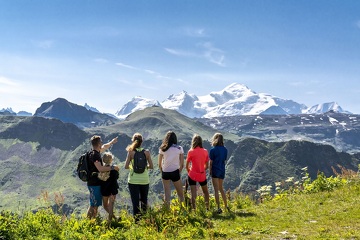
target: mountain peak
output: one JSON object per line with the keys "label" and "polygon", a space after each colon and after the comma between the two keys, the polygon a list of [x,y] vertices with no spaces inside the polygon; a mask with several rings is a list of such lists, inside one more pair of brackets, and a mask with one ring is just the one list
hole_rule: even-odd
{"label": "mountain peak", "polygon": [[64,122],[69,123],[73,123],[80,127],[93,127],[94,125],[98,126],[103,125],[107,125],[113,123],[118,120],[107,115],[91,111],[82,106],[72,103],[63,98],[58,98],[50,102],[46,102],[41,105],[36,111],[34,116],[39,116],[49,118],[56,118]]}
{"label": "mountain peak", "polygon": [[348,113],[348,112],[343,110],[339,105],[337,102],[328,102],[326,103],[318,104],[311,107],[307,109],[306,108],[306,113],[309,114],[318,114],[327,112],[331,111],[336,112],[340,112],[340,113],[344,112]]}
{"label": "mountain peak", "polygon": [[140,96],[135,96],[120,109],[114,114],[120,119],[124,119],[130,114],[136,111],[144,109],[148,107],[157,106],[162,106],[157,100],[144,98]]}

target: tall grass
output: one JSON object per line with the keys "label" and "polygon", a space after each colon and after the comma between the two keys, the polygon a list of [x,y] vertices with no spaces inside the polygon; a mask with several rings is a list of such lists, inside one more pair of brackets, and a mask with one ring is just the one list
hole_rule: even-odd
{"label": "tall grass", "polygon": [[[78,216],[74,215],[66,216],[61,213],[61,207],[64,203],[64,199],[59,192],[54,200],[59,207],[56,213],[49,206],[49,196],[44,192],[40,200],[44,201],[44,209],[34,212],[29,211],[19,214],[3,211],[0,215],[0,239],[158,239],[299,239],[360,239],[360,178],[358,173],[342,171],[335,176],[326,178],[321,172],[317,178],[311,181],[304,170],[304,178],[297,182],[283,180],[282,184],[276,183],[274,187],[260,188],[257,197],[235,193],[228,193],[230,210],[216,215],[214,198],[211,198],[211,211],[206,211],[203,197],[199,196],[197,200],[197,209],[193,210],[175,200],[172,201],[170,210],[161,205],[152,206],[136,224],[131,215],[125,210],[120,210],[116,212],[117,219],[110,222],[106,222],[106,217],[99,217],[90,221],[84,215]],[[264,195],[264,190],[268,192]]]}

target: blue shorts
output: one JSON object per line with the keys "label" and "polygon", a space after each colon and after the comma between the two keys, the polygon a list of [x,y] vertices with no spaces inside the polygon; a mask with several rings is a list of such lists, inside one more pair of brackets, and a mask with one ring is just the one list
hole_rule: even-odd
{"label": "blue shorts", "polygon": [[224,179],[225,177],[225,171],[213,170],[212,169],[212,173],[211,177],[213,178],[217,178]]}
{"label": "blue shorts", "polygon": [[88,186],[88,187],[90,194],[90,199],[89,197],[90,202],[90,206],[93,207],[97,207],[102,205],[102,200],[101,187],[99,186]]}

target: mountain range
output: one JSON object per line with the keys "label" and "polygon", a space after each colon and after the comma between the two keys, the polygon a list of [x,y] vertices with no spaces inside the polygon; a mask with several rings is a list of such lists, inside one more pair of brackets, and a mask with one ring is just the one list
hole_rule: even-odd
{"label": "mountain range", "polygon": [[153,106],[162,106],[163,108],[175,110],[191,118],[208,118],[229,116],[252,115],[276,115],[299,114],[318,114],[333,111],[343,113],[350,113],[341,108],[338,104],[334,102],[319,104],[309,107],[303,104],[298,103],[292,100],[284,99],[263,93],[256,93],[244,85],[237,83],[233,83],[220,91],[212,92],[207,95],[201,96],[197,96],[183,91],[177,94],[172,94],[165,100],[160,103],[159,101],[140,97],[135,97],[118,110],[115,115],[121,119],[138,110]]}
{"label": "mountain range", "polygon": [[[303,104],[288,99],[284,99],[263,93],[256,93],[243,84],[234,83],[219,91],[215,91],[203,96],[197,96],[183,91],[177,94],[172,94],[166,99],[160,102],[158,100],[150,99],[139,96],[134,97],[113,114],[105,113],[113,118],[124,119],[130,114],[148,107],[157,106],[178,111],[180,113],[191,118],[207,118],[231,116],[252,115],[277,115],[300,114],[319,114],[331,111],[342,113],[351,113],[341,108],[336,102],[331,102],[319,104],[309,107]],[[23,111],[16,113],[10,108],[0,110],[0,115],[7,115],[30,116],[33,114]],[[84,108],[98,114],[103,114],[99,110],[85,103]],[[38,115],[49,116],[49,113],[41,113],[37,110],[34,115]],[[56,101],[63,98],[59,98],[54,101]]]}

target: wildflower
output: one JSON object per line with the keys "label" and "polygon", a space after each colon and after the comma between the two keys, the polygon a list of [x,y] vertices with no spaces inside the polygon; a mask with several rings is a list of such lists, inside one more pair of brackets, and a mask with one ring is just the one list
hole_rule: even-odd
{"label": "wildflower", "polygon": [[289,177],[284,181],[287,182],[293,182],[294,178],[295,177]]}
{"label": "wildflower", "polygon": [[275,182],[275,186],[278,187],[279,187],[283,184],[280,182]]}

